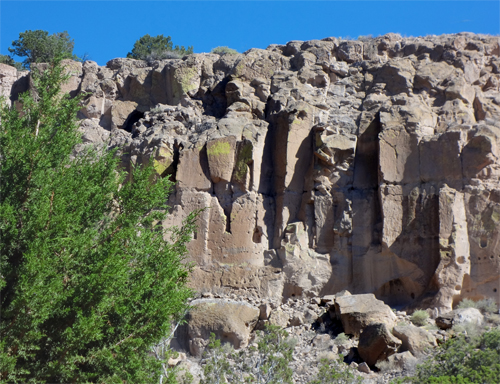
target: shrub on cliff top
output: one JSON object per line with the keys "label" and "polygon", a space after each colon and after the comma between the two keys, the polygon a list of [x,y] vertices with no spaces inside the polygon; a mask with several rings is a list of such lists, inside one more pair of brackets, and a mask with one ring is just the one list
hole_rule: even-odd
{"label": "shrub on cliff top", "polygon": [[172,183],[166,178],[151,182],[155,174],[151,166],[133,170],[133,182],[124,183],[125,176],[118,168],[118,159],[112,152],[102,153],[90,149],[71,159],[72,150],[80,140],[75,120],[80,100],[62,96],[60,90],[65,71],[58,58],[43,74],[33,71],[33,81],[36,91],[21,96],[22,112],[4,107],[0,112],[0,160],[1,182],[0,207],[0,287],[1,291],[0,354],[0,383],[79,383],[88,382],[111,383],[151,383],[158,379],[162,363],[149,354],[149,348],[167,334],[172,318],[184,310],[190,291],[186,286],[189,268],[183,263],[195,216],[191,215],[183,227],[170,230],[170,243],[164,241],[165,230],[158,224],[165,218],[167,209],[165,202]]}
{"label": "shrub on cliff top", "polygon": [[237,51],[226,46],[218,46],[220,47],[213,48],[211,51],[211,53],[215,54],[224,55],[234,55],[239,53]]}
{"label": "shrub on cliff top", "polygon": [[183,46],[173,46],[170,35],[166,37],[162,35],[152,36],[146,34],[136,41],[131,52],[128,53],[126,57],[139,60],[155,59],[172,58],[168,57],[174,53],[181,57],[185,55],[194,53],[192,45],[186,48]]}

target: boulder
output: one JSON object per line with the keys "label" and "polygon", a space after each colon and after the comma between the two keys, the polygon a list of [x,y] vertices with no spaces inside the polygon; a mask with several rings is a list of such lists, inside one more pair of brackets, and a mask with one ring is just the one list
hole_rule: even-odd
{"label": "boulder", "polygon": [[436,324],[440,329],[444,330],[452,328],[455,325],[463,325],[467,324],[480,325],[484,322],[484,317],[478,309],[474,308],[460,308],[439,316],[435,320]]}
{"label": "boulder", "polygon": [[288,314],[287,314],[280,309],[275,309],[271,314],[269,318],[269,322],[271,325],[275,325],[280,327],[283,328],[287,327],[289,322],[289,318]]}
{"label": "boulder", "polygon": [[414,357],[420,357],[424,355],[429,349],[437,346],[436,340],[434,336],[430,333],[422,328],[411,325],[406,326],[395,326],[392,332],[396,337],[402,341],[400,352],[410,351]]}
{"label": "boulder", "polygon": [[259,317],[259,309],[244,302],[220,299],[199,299],[191,302],[192,308],[188,314],[187,331],[189,349],[192,355],[199,357],[202,353],[211,333],[215,334],[217,338],[224,342],[230,343],[236,349],[242,348],[247,346],[250,333],[257,322]]}
{"label": "boulder", "polygon": [[385,360],[391,355],[397,352],[398,348],[401,346],[402,342],[391,334],[386,324],[380,323],[372,324],[365,327],[359,338],[358,348],[358,352],[361,358],[370,366],[374,366],[379,361]]}
{"label": "boulder", "polygon": [[371,371],[367,363],[365,362],[361,362],[363,363],[359,364],[357,368],[359,372],[361,372],[367,374],[371,373]]}
{"label": "boulder", "polygon": [[394,326],[397,318],[389,306],[385,305],[382,301],[376,299],[373,294],[362,294],[358,295],[348,295],[335,298],[335,311],[337,318],[341,320],[345,333],[358,336],[364,328],[371,324],[380,323],[384,323],[391,330]]}
{"label": "boulder", "polygon": [[388,371],[403,371],[412,372],[415,368],[418,363],[418,359],[414,356],[408,351],[404,351],[406,352],[396,353],[388,357],[386,360],[380,361],[375,365],[383,372]]}

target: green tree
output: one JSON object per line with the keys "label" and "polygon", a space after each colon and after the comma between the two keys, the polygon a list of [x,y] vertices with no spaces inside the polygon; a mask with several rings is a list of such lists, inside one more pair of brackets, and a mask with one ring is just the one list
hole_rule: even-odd
{"label": "green tree", "polygon": [[316,376],[309,384],[328,384],[332,383],[343,384],[350,384],[361,383],[362,381],[361,377],[356,377],[351,367],[344,363],[342,354],[340,354],[337,360],[331,361],[327,359],[321,359],[319,366],[318,374]]}
{"label": "green tree", "polygon": [[220,340],[215,340],[215,334],[211,334],[207,350],[205,352],[206,363],[204,368],[205,380],[201,383],[206,384],[242,383],[271,384],[291,384],[293,372],[289,366],[291,362],[296,341],[289,338],[285,330],[273,325],[267,325],[264,331],[257,331],[257,348],[252,347],[247,350],[234,351],[227,345],[221,346]]}
{"label": "green tree", "polygon": [[7,55],[1,55],[0,53],[0,63],[12,66],[19,70],[23,70],[22,63],[17,62],[11,57]]}
{"label": "green tree", "polygon": [[31,63],[42,62],[48,63],[53,60],[56,56],[64,58],[79,59],[73,54],[74,42],[70,37],[67,31],[55,33],[50,36],[47,31],[41,30],[28,30],[19,34],[19,39],[12,42],[12,48],[8,48],[9,52],[15,56],[27,58],[23,62],[24,68],[29,68]]}
{"label": "green tree", "polygon": [[450,339],[438,349],[436,353],[426,360],[422,365],[417,367],[417,373],[414,378],[409,378],[408,381],[419,383],[474,383],[495,384],[500,382],[500,329],[494,329],[475,337],[470,337],[463,335]]}
{"label": "green tree", "polygon": [[0,212],[0,267],[1,311],[0,334],[0,383],[79,383],[88,382],[111,383],[151,383],[159,378],[162,362],[150,354],[150,348],[167,335],[173,318],[184,311],[191,292],[186,286],[190,267],[183,262],[186,255],[186,245],[194,228],[195,213],[190,215],[183,226],[166,231],[159,224],[167,215],[166,198],[172,184],[167,178],[154,180],[156,174],[151,166],[133,170],[132,182],[124,183],[125,175],[119,168],[116,154],[89,148],[75,157],[70,156],[76,144],[80,142],[75,119],[80,100],[61,94],[60,87],[64,77],[64,70],[58,57],[43,74],[33,70],[33,82],[37,92],[25,93],[21,98],[22,114],[15,109],[2,108],[0,114],[0,169],[1,175]]}
{"label": "green tree", "polygon": [[126,57],[139,60],[156,59],[169,58],[169,53],[172,53],[181,57],[185,55],[194,53],[192,45],[186,48],[183,46],[173,46],[170,35],[166,37],[162,35],[152,36],[146,34],[136,41],[131,52],[128,53]]}
{"label": "green tree", "polygon": [[233,351],[228,344],[222,346],[220,340],[216,338],[215,334],[211,333],[208,345],[204,353],[204,357],[206,361],[204,368],[204,374],[205,378],[200,382],[203,384],[223,384],[228,383],[228,377],[232,377],[235,372],[232,372],[231,365],[228,359],[231,355]]}

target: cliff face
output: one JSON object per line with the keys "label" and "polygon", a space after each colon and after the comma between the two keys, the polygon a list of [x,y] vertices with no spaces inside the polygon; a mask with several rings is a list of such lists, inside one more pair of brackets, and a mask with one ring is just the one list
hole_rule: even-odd
{"label": "cliff face", "polygon": [[[152,158],[159,175],[173,178],[177,183],[170,200],[173,215],[166,225],[179,224],[190,211],[203,207],[198,233],[190,245],[191,258],[197,264],[192,283],[196,289],[245,289],[263,296],[283,297],[327,294],[346,289],[354,293],[373,293],[391,305],[416,305],[436,308],[436,314],[448,310],[462,298],[493,298],[500,303],[500,57],[499,37],[466,34],[411,38],[390,34],[361,41],[340,41],[334,38],[269,46],[266,50],[254,49],[238,55],[194,54],[183,59],[148,62],[115,58],[102,67],[93,62],[67,64],[72,76],[66,91],[90,93],[80,114],[84,142],[121,148],[124,167],[147,162]],[[9,80],[2,64],[4,88],[21,89],[25,78]]]}

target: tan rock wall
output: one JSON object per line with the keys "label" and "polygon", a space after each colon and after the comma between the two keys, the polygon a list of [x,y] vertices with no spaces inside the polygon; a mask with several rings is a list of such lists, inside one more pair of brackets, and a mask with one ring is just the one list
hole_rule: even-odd
{"label": "tan rock wall", "polygon": [[181,60],[147,62],[128,59],[113,59],[103,68],[90,61],[75,69],[69,91],[90,92],[80,115],[87,142],[122,148],[124,166],[146,163],[152,157],[160,175],[178,181],[169,202],[173,213],[165,225],[179,224],[191,210],[203,208],[196,237],[189,245],[191,258],[198,265],[193,277],[194,288],[250,289],[263,296],[320,295],[347,289],[355,293],[373,293],[391,305],[432,306],[437,314],[448,310],[463,297],[500,299],[500,165],[498,148],[500,133],[500,49],[498,37],[466,34],[411,38],[390,34],[365,41],[340,41],[334,38],[269,46],[267,50],[255,49],[236,55],[193,54]]}

